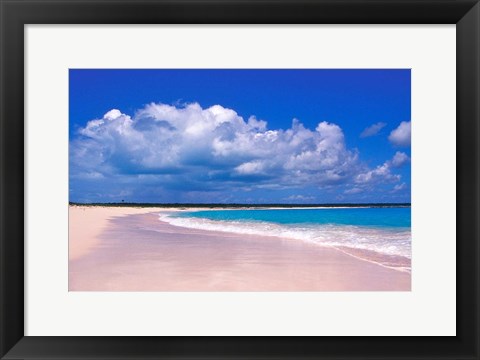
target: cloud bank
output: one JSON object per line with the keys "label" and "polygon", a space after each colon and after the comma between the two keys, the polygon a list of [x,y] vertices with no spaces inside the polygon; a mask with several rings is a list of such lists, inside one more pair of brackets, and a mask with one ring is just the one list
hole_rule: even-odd
{"label": "cloud bank", "polygon": [[[245,120],[233,110],[217,105],[204,109],[197,103],[180,106],[152,103],[137,111],[132,118],[116,109],[109,110],[101,119],[90,120],[79,132],[79,136],[72,141],[70,150],[71,178],[84,181],[107,180],[115,177],[115,181],[133,182],[138,186],[155,186],[163,189],[216,192],[228,189],[247,191],[254,189],[289,189],[310,187],[323,188],[351,183],[361,186],[378,183],[400,182],[400,175],[392,174],[392,169],[402,165],[409,159],[406,154],[397,152],[394,158],[371,170],[360,162],[357,149],[347,149],[343,131],[338,125],[324,121],[319,123],[315,129],[308,129],[299,121],[294,119],[289,129],[269,129],[266,122],[253,116]],[[356,187],[344,193],[350,194],[360,193],[364,188]]]}

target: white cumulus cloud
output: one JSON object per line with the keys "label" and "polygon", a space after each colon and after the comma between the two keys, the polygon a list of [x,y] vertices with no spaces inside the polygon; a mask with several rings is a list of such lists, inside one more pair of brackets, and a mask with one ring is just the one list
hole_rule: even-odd
{"label": "white cumulus cloud", "polygon": [[405,147],[410,146],[411,142],[411,123],[409,120],[408,122],[404,121],[402,122],[401,122],[399,126],[390,133],[389,138],[388,138],[391,143],[397,146]]}
{"label": "white cumulus cloud", "polygon": [[391,161],[392,166],[396,167],[400,167],[410,161],[410,159],[408,155],[403,152],[397,151]]}
{"label": "white cumulus cloud", "polygon": [[365,172],[359,173],[355,178],[355,182],[358,184],[369,184],[383,182],[395,182],[400,181],[401,177],[400,175],[392,173],[392,168],[400,167],[401,166],[410,160],[410,159],[405,153],[401,152],[396,152],[392,159],[386,161],[381,165],[377,166],[375,169],[369,170]]}

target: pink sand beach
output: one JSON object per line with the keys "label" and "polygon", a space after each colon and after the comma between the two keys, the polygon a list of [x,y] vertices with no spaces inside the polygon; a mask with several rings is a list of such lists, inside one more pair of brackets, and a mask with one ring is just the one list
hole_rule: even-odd
{"label": "pink sand beach", "polygon": [[167,209],[143,208],[71,206],[69,210],[69,291],[411,291],[411,273],[396,270],[354,257],[334,248],[274,237],[247,235],[191,229],[171,225],[160,220],[158,214]]}

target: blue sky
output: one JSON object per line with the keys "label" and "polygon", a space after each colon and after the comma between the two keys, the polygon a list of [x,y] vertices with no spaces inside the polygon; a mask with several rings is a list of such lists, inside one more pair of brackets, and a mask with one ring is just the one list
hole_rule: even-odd
{"label": "blue sky", "polygon": [[288,70],[96,70],[72,69],[69,74],[70,202],[124,202],[302,203],[410,202],[410,132],[411,106],[410,69],[380,70],[324,70],[320,69]]}

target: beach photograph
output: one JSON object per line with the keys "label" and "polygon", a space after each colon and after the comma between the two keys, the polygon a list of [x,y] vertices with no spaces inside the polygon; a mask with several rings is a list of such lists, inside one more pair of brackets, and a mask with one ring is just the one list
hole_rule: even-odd
{"label": "beach photograph", "polygon": [[83,292],[274,292],[411,291],[412,264],[411,197],[411,69],[69,69],[69,183],[68,290]]}

